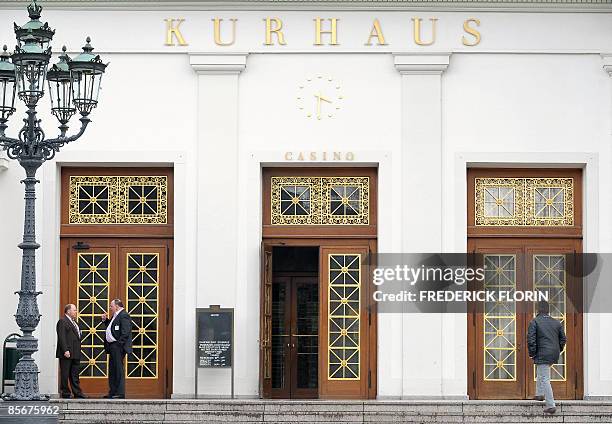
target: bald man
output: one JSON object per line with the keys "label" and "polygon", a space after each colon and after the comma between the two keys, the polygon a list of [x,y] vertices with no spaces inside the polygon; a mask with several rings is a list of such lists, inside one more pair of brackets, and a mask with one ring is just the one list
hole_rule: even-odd
{"label": "bald man", "polygon": [[60,394],[62,398],[71,398],[71,392],[75,398],[87,398],[83,393],[79,384],[79,369],[81,354],[81,331],[76,323],[77,317],[77,311],[74,304],[69,304],[64,307],[64,316],[60,318],[56,325],[57,339],[57,345],[56,356],[59,360],[60,366]]}

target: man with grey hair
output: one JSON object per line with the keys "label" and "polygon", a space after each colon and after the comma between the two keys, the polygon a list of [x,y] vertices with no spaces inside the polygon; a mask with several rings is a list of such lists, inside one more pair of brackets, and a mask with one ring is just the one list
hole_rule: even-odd
{"label": "man with grey hair", "polygon": [[64,308],[64,316],[58,320],[56,325],[57,341],[56,356],[59,360],[60,368],[60,396],[63,398],[71,398],[71,390],[74,398],[86,398],[80,387],[79,374],[79,370],[81,354],[81,331],[77,323],[77,312],[75,304],[67,304]]}
{"label": "man with grey hair", "polygon": [[120,299],[115,299],[110,303],[111,315],[110,319],[106,313],[102,314],[102,319],[103,323],[106,327],[105,342],[105,350],[109,355],[109,392],[106,398],[119,399],[125,398],[125,382],[124,359],[126,355],[132,352],[132,321],[123,304]]}
{"label": "man with grey hair", "polygon": [[553,414],[556,412],[556,408],[550,379],[551,365],[556,363],[566,344],[566,336],[562,323],[549,315],[550,306],[547,301],[540,301],[537,306],[537,316],[529,323],[527,339],[529,355],[533,360],[536,366],[536,395],[534,399],[539,401],[546,400],[544,413]]}

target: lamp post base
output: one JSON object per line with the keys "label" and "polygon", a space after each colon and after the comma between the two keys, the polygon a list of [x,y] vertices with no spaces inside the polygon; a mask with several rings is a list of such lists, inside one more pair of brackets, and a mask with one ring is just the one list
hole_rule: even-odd
{"label": "lamp post base", "polygon": [[23,397],[19,396],[15,393],[9,393],[11,394],[3,393],[1,396],[3,401],[47,401],[51,400],[49,395],[44,395],[38,394],[32,397]]}

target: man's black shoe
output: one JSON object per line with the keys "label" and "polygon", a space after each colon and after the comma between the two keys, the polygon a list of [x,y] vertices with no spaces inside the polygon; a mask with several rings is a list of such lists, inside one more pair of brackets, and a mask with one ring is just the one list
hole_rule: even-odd
{"label": "man's black shoe", "polygon": [[106,395],[105,395],[102,397],[108,399],[113,398],[114,395],[108,394]]}
{"label": "man's black shoe", "polygon": [[86,395],[82,393],[75,395],[74,398],[84,399],[88,399],[89,397]]}
{"label": "man's black shoe", "polygon": [[125,399],[125,396],[123,395],[114,395],[110,397],[113,399]]}
{"label": "man's black shoe", "polygon": [[61,395],[61,398],[64,399],[70,399],[71,397],[71,395]]}

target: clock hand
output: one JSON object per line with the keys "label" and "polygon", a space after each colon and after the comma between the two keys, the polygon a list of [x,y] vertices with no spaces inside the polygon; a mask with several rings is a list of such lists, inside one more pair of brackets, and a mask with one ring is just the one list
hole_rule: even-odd
{"label": "clock hand", "polygon": [[333,103],[331,101],[320,94],[314,94],[315,98],[317,98],[317,119],[321,120],[321,102],[324,101],[329,103]]}

